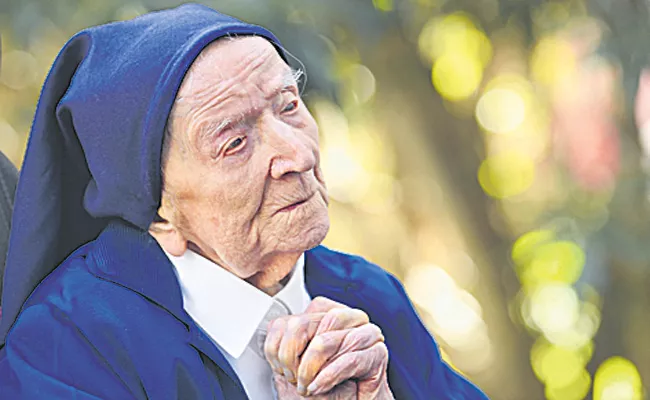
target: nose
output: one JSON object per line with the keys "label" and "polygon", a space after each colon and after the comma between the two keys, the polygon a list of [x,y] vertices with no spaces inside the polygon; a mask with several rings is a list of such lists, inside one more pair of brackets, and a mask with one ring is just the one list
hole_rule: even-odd
{"label": "nose", "polygon": [[280,179],[289,174],[306,172],[312,170],[316,165],[316,158],[314,146],[307,134],[281,121],[275,120],[267,129],[267,133],[274,151],[274,155],[271,160],[270,171],[272,178],[276,179]]}

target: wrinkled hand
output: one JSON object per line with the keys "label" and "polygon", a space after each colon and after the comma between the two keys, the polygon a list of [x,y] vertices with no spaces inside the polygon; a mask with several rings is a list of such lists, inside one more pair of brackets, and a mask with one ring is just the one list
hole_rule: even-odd
{"label": "wrinkled hand", "polygon": [[297,385],[296,392],[303,396],[323,395],[347,381],[356,382],[356,399],[393,399],[387,380],[386,374],[388,354],[381,331],[376,325],[370,323],[367,314],[360,310],[351,308],[323,297],[317,297],[310,304],[304,314],[281,317],[270,323],[265,344],[265,354],[276,375],[282,375],[290,385]]}
{"label": "wrinkled hand", "polygon": [[[333,389],[326,393],[321,395],[317,395],[309,397],[309,400],[348,400],[355,399],[357,395],[357,383],[349,380],[340,384]],[[302,400],[306,398],[299,394],[295,385],[288,382],[284,376],[278,374],[274,374],[274,383],[279,400]]]}

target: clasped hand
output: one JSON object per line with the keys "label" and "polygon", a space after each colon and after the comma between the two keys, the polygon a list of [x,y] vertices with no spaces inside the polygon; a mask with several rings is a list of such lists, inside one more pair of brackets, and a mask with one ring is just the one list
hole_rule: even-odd
{"label": "clasped hand", "polygon": [[387,380],[388,352],[380,328],[370,322],[367,314],[360,310],[351,308],[323,297],[316,297],[303,314],[282,317],[270,322],[264,350],[266,357],[274,372],[274,381],[279,400],[310,398],[376,400],[393,399]]}

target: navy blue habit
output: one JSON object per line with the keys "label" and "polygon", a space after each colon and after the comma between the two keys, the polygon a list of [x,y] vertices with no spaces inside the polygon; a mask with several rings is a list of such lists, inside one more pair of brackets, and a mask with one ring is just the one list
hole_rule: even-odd
{"label": "navy blue habit", "polygon": [[[2,298],[3,316],[0,325],[0,399],[214,399],[241,400],[248,399],[237,376],[221,352],[185,312],[180,287],[171,262],[147,231],[160,204],[161,186],[160,158],[166,121],[184,74],[202,49],[214,40],[227,35],[255,35],[267,38],[286,59],[279,42],[272,33],[261,27],[247,24],[203,6],[191,4],[126,21],[87,29],[74,36],[63,48],[47,77],[38,105],[17,190]],[[398,280],[380,268],[358,257],[342,254],[320,246],[306,253],[305,278],[308,292],[312,297],[323,296],[365,311],[383,331],[389,352],[388,381],[396,399],[485,400],[487,396],[442,361],[435,341],[423,325]]]}

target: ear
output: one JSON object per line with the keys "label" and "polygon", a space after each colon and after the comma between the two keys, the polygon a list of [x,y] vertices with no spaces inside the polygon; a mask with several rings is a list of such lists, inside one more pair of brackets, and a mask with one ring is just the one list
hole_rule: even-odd
{"label": "ear", "polygon": [[172,223],[168,217],[170,214],[167,207],[162,206],[158,211],[157,218],[151,224],[149,228],[149,232],[164,250],[168,253],[174,256],[179,257],[183,255],[187,249],[187,241],[183,235],[176,226]]}

